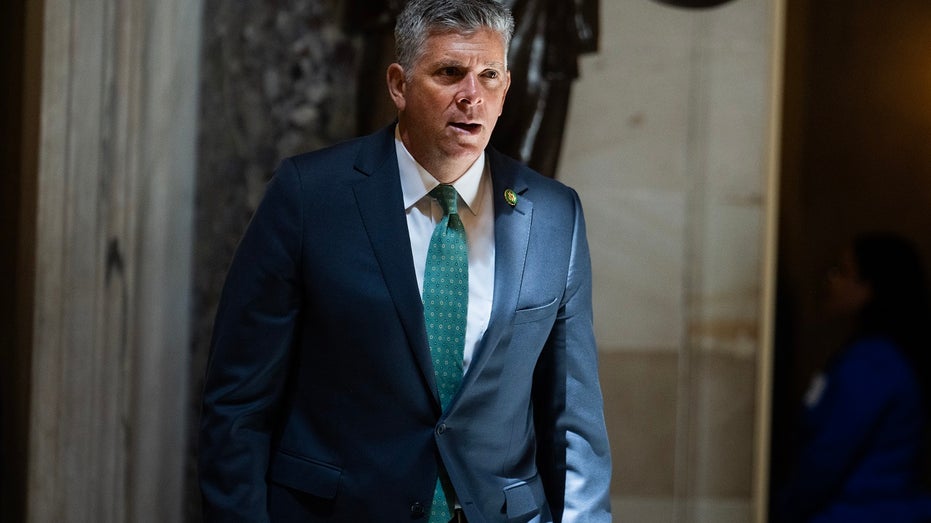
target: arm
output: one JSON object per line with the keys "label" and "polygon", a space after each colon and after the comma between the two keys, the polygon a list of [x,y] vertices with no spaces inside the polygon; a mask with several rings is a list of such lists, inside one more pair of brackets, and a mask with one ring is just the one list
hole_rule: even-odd
{"label": "arm", "polygon": [[199,447],[199,474],[206,521],[266,521],[266,474],[271,436],[279,407],[300,306],[300,283],[301,219],[299,179],[292,163],[286,162],[268,185],[265,195],[238,247],[226,279],[215,322],[205,383]]}
{"label": "arm", "polygon": [[603,412],[603,403],[598,374],[597,350],[594,337],[591,299],[592,285],[590,261],[581,204],[575,195],[575,221],[566,289],[555,323],[544,351],[546,355],[537,369],[535,379],[535,409],[540,446],[540,462],[554,519],[566,522],[611,522],[609,489],[611,470],[611,459]]}

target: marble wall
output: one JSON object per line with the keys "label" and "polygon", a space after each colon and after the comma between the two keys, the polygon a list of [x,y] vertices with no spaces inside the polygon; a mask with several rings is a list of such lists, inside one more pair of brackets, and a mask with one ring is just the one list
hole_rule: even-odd
{"label": "marble wall", "polygon": [[201,95],[198,136],[197,215],[195,286],[195,355],[202,358],[204,345],[209,339],[213,311],[232,253],[278,162],[285,157],[347,139],[355,134],[355,49],[352,40],[341,31],[337,1],[304,0],[270,3],[205,0],[202,42],[203,65],[199,73]]}
{"label": "marble wall", "polygon": [[186,511],[188,520],[198,522],[200,511],[194,454],[202,385],[215,309],[231,257],[248,221],[263,195],[265,184],[282,158],[353,137],[356,125],[355,106],[357,55],[355,41],[343,31],[339,0],[292,0],[281,2],[235,2],[204,0],[204,20],[202,38],[203,63],[199,73],[201,99],[199,112],[194,284],[191,353],[191,400],[189,410],[189,442]]}
{"label": "marble wall", "polygon": [[197,87],[190,79],[197,72],[200,1],[192,0],[97,1],[51,0],[29,3],[29,28],[41,42],[37,66],[41,71],[34,118],[36,141],[25,154],[36,161],[20,175],[30,188],[28,248],[32,265],[18,274],[32,310],[29,323],[18,327],[30,330],[28,396],[19,399],[29,410],[25,521],[155,522],[181,520],[182,474],[185,458],[184,425],[188,362],[187,353],[193,213]]}
{"label": "marble wall", "polygon": [[558,177],[579,191],[586,210],[594,266],[596,331],[602,355],[602,374],[615,463],[613,491],[619,521],[749,521],[760,515],[763,504],[759,452],[765,440],[760,412],[766,406],[764,369],[768,361],[769,303],[774,195],[772,177],[775,68],[780,2],[765,0],[738,0],[707,11],[673,8],[649,1],[604,2],[601,52],[582,61],[582,75],[574,91],[562,165]]}

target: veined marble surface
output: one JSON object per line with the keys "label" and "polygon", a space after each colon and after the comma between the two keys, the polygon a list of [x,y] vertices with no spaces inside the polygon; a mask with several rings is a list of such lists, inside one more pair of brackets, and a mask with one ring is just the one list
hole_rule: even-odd
{"label": "veined marble surface", "polygon": [[770,35],[769,0],[745,0],[709,10],[674,9],[654,2],[619,1],[603,4],[603,32],[600,53],[582,60],[582,75],[575,87],[559,178],[580,191],[588,222],[595,280],[596,327],[599,344],[606,350],[642,349],[677,350],[698,335],[704,348],[753,355],[759,310],[765,200]]}
{"label": "veined marble surface", "polygon": [[[578,190],[585,210],[592,253],[596,334],[602,354],[602,381],[615,466],[612,492],[618,496],[617,521],[706,521],[752,521],[754,502],[758,369],[761,347],[763,268],[768,206],[773,202],[768,190],[771,72],[775,0],[742,0],[711,9],[679,9],[648,1],[623,0],[603,3],[601,52],[582,59],[582,76],[575,85],[559,178]],[[699,500],[683,508],[682,499]]]}

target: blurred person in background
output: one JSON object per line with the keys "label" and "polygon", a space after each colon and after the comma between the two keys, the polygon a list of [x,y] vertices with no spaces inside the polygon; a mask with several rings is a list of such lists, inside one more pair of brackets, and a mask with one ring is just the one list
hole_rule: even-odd
{"label": "blurred person in background", "polygon": [[929,317],[928,291],[922,261],[915,248],[907,240],[891,233],[871,233],[858,236],[843,253],[827,277],[826,314],[849,325],[846,342],[812,382],[806,394],[798,426],[796,450],[786,483],[776,489],[772,502],[773,523],[914,523],[931,521],[931,500],[921,488],[927,454]]}

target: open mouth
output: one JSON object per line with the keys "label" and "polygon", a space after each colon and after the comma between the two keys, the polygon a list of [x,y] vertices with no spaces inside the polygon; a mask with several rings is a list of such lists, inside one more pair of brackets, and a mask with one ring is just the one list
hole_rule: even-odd
{"label": "open mouth", "polygon": [[452,122],[451,124],[452,126],[470,133],[477,132],[481,128],[481,124],[475,123],[470,123]]}

